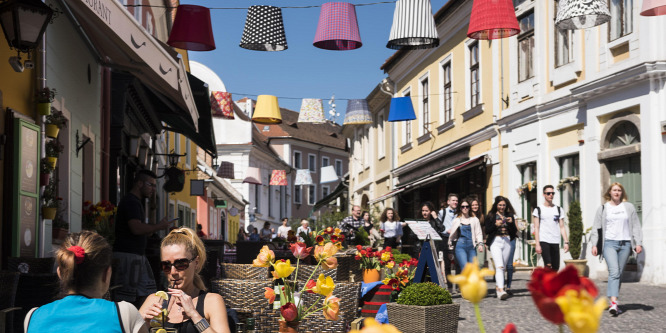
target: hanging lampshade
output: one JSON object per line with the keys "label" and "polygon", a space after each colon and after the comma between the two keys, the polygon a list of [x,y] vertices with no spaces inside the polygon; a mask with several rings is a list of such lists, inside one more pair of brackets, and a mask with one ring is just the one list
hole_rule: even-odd
{"label": "hanging lampshade", "polygon": [[555,24],[557,28],[564,30],[568,30],[585,29],[597,26],[607,22],[610,20],[610,12],[607,5],[606,0],[561,0],[559,4]]}
{"label": "hanging lampshade", "polygon": [[415,120],[416,118],[415,113],[411,99],[408,95],[407,97],[396,97],[391,99],[388,121],[393,122]]}
{"label": "hanging lampshade", "polygon": [[330,2],[322,5],[317,28],[313,44],[315,47],[328,50],[352,50],[362,47],[355,8],[354,4],[343,2]]}
{"label": "hanging lampshade", "polygon": [[281,8],[273,6],[249,6],[245,26],[241,40],[240,47],[251,50],[266,51],[280,51],[288,49],[282,15]]}
{"label": "hanging lampshade", "polygon": [[346,113],[343,125],[355,125],[372,124],[372,116],[369,109],[366,99],[353,99],[348,101]]}
{"label": "hanging lampshade", "polygon": [[474,0],[470,20],[467,36],[472,39],[483,40],[506,38],[518,34],[520,30],[512,0]]}
{"label": "hanging lampshade", "polygon": [[298,169],[296,174],[295,185],[309,185],[313,184],[312,178],[309,169]]}
{"label": "hanging lampshade", "polygon": [[666,15],[666,0],[643,0],[642,9],[639,15],[646,16],[657,16]]}
{"label": "hanging lampshade", "polygon": [[286,170],[272,170],[271,179],[269,184],[271,185],[280,186],[287,186],[288,184],[286,176]]}
{"label": "hanging lampshade", "polygon": [[251,184],[262,185],[261,178],[260,169],[256,167],[248,167],[246,171],[246,174],[243,183],[247,183]]}
{"label": "hanging lampshade", "polygon": [[210,10],[206,7],[195,5],[178,5],[173,25],[167,44],[173,47],[194,51],[208,51],[216,49],[212,28],[210,14]]}
{"label": "hanging lampshade", "polygon": [[252,117],[252,121],[256,123],[263,124],[278,124],[282,123],[282,119],[277,97],[269,95],[258,95],[257,101],[254,112]]}
{"label": "hanging lampshade", "polygon": [[302,103],[299,114],[298,122],[313,123],[324,123],[325,121],[322,99],[304,98],[302,101]]}
{"label": "hanging lampshade", "polygon": [[321,172],[320,183],[322,184],[326,183],[335,182],[339,180],[339,178],[335,170],[334,166],[330,165],[329,166],[323,167],[321,168]]}
{"label": "hanging lampshade", "polygon": [[210,96],[210,100],[212,111],[212,117],[221,117],[227,119],[234,119],[233,106],[233,102],[231,93],[227,92],[217,91],[212,91]]}
{"label": "hanging lampshade", "polygon": [[0,3],[0,25],[4,33],[6,39],[10,47],[26,53],[31,49],[36,49],[53,15],[53,9],[42,2],[38,0],[11,0]]}
{"label": "hanging lampshade", "polygon": [[411,49],[421,49],[434,48],[439,45],[439,40],[434,19],[430,0],[397,0],[389,40],[386,47],[392,49],[400,49],[404,47]]}
{"label": "hanging lampshade", "polygon": [[232,164],[234,163],[222,161],[224,162],[221,162],[217,170],[217,176],[221,178],[231,179],[235,179],[234,164]]}

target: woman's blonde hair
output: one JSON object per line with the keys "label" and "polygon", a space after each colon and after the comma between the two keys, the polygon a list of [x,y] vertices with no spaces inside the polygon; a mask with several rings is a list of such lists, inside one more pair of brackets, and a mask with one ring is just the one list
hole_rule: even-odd
{"label": "woman's blonde hair", "polygon": [[603,198],[607,201],[612,201],[610,193],[614,185],[615,186],[619,186],[622,191],[621,201],[628,201],[628,197],[626,193],[626,191],[622,184],[618,182],[613,182],[608,188],[604,194]]}
{"label": "woman's blonde hair", "polygon": [[200,275],[199,274],[206,262],[207,258],[204,244],[200,238],[196,234],[194,230],[186,227],[183,227],[173,230],[161,241],[161,248],[171,245],[182,245],[192,255],[199,258],[199,263],[196,268],[194,279],[194,286],[205,291],[206,288]]}
{"label": "woman's blonde hair", "polygon": [[[56,261],[58,265],[60,276],[61,293],[64,295],[71,292],[78,293],[85,289],[95,286],[101,276],[111,265],[112,261],[112,249],[106,240],[100,235],[95,232],[85,230],[81,232],[69,234],[56,252]],[[83,260],[77,263],[76,257],[73,246],[77,246],[83,249]]]}

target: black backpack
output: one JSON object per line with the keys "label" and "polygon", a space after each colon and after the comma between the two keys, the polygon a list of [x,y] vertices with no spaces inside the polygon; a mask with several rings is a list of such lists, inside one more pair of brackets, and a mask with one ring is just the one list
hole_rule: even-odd
{"label": "black backpack", "polygon": [[[539,206],[537,206],[536,209],[538,212],[539,222],[541,219],[541,210]],[[556,205],[558,212],[558,217],[559,215],[561,219],[562,218],[561,216],[561,212],[560,207]]]}

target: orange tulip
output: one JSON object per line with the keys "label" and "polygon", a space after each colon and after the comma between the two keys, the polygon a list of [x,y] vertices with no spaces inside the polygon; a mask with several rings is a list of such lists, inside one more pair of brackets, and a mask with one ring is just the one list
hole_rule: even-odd
{"label": "orange tulip", "polygon": [[324,300],[324,304],[323,313],[324,317],[328,320],[334,320],[332,321],[338,320],[339,304],[340,299],[331,295]]}
{"label": "orange tulip", "polygon": [[333,257],[329,257],[321,262],[321,265],[324,270],[328,270],[336,268],[338,265],[338,263],[337,258]]}
{"label": "orange tulip", "polygon": [[271,288],[265,287],[265,292],[264,297],[268,299],[269,303],[269,304],[273,304],[275,300],[276,296],[275,292],[274,292],[273,288]]}

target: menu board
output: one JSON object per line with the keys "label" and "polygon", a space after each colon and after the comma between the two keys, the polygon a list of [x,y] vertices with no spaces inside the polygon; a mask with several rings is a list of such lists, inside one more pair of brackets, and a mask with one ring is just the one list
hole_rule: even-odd
{"label": "menu board", "polygon": [[19,251],[20,257],[34,257],[35,255],[36,246],[35,242],[37,233],[36,227],[37,211],[37,198],[22,195],[20,197],[19,228],[19,237],[20,249]]}
{"label": "menu board", "polygon": [[38,158],[38,146],[39,142],[38,137],[38,131],[28,128],[22,128],[21,135],[20,165],[19,172],[21,191],[36,193],[37,192],[39,167]]}
{"label": "menu board", "polygon": [[434,240],[442,240],[441,236],[433,229],[429,222],[425,221],[414,221],[406,220],[407,225],[418,238],[420,240],[425,240],[429,234],[430,238]]}
{"label": "menu board", "polygon": [[[36,257],[39,249],[39,223],[40,219],[39,188],[39,161],[41,141],[40,127],[26,120],[16,118],[14,122],[14,134],[13,151],[12,172],[14,181],[12,183],[12,197],[11,204],[13,208],[12,221],[12,256],[29,257]],[[5,198],[10,197],[6,194]]]}

